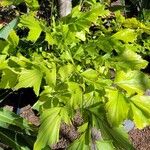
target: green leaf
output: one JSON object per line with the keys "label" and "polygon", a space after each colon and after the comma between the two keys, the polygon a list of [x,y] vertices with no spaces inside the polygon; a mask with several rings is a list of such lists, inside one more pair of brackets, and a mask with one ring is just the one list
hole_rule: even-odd
{"label": "green leaf", "polygon": [[80,46],[76,51],[73,57],[75,59],[79,61],[83,60],[81,59],[84,58],[84,51],[82,47]]}
{"label": "green leaf", "polygon": [[8,41],[11,46],[10,48],[14,47],[14,48],[18,45],[19,41],[19,38],[14,30],[12,31],[11,31],[8,37]]}
{"label": "green leaf", "polygon": [[86,39],[85,32],[83,31],[79,31],[81,32],[76,32],[76,37],[83,41],[87,40]]}
{"label": "green leaf", "polygon": [[138,109],[135,105],[131,104],[131,105],[133,116],[134,123],[136,124],[137,128],[142,129],[147,126],[150,125],[150,118],[148,118],[143,114],[141,110]]}
{"label": "green leaf", "polygon": [[72,82],[68,82],[68,91],[70,92],[71,96],[69,104],[74,108],[76,109],[81,107],[82,105],[82,96],[83,92],[82,94],[82,89],[80,85],[78,83]]}
{"label": "green leaf", "polygon": [[115,148],[112,143],[111,141],[107,141],[103,140],[105,141],[101,140],[103,141],[96,141],[96,145],[97,149],[104,150],[115,150]]}
{"label": "green leaf", "polygon": [[[83,31],[81,32],[86,31],[88,31],[90,26],[91,26],[92,23],[95,23],[98,18],[98,16],[104,16],[109,14],[110,13],[106,10],[105,9],[104,5],[102,5],[98,3],[94,5],[93,5],[91,10],[87,12],[82,12],[78,13],[76,12],[76,14],[73,10],[73,17],[72,15],[73,19],[72,17],[71,20],[72,21],[69,20],[69,28],[73,31],[79,31],[77,32]],[[78,9],[75,10],[78,11],[80,10]],[[72,22],[71,24],[70,22]]]}
{"label": "green leaf", "polygon": [[0,38],[5,39],[3,40],[7,40],[8,37],[11,32],[16,26],[18,22],[18,17],[14,19],[8,24],[2,28],[0,30]]}
{"label": "green leaf", "polygon": [[88,69],[81,73],[81,75],[85,78],[93,81],[98,79],[98,75],[97,71],[96,71],[92,69]]}
{"label": "green leaf", "polygon": [[120,30],[112,36],[114,38],[122,41],[126,43],[131,42],[131,43],[135,41],[136,40],[138,35],[135,30],[131,29],[123,29],[121,30]]}
{"label": "green leaf", "polygon": [[106,90],[107,95],[108,99],[108,103],[107,101],[106,106],[107,116],[108,120],[112,126],[118,126],[120,124],[128,117],[129,105],[125,97],[122,93],[117,90]]}
{"label": "green leaf", "polygon": [[19,78],[18,83],[15,87],[15,89],[23,88],[32,87],[33,87],[33,89],[36,95],[38,96],[39,94],[40,87],[42,79],[43,74],[42,73],[40,70],[36,69],[29,70],[23,69],[20,73],[20,74]]}
{"label": "green leaf", "polygon": [[32,14],[28,15],[22,15],[20,19],[20,25],[26,27],[28,27],[30,31],[29,31],[28,35],[27,40],[30,40],[34,42],[38,39],[42,31],[42,29],[40,25],[40,23],[37,19],[36,20]]}
{"label": "green leaf", "polygon": [[34,9],[40,8],[39,7],[39,5],[38,0],[24,0],[29,8]]}
{"label": "green leaf", "polygon": [[137,127],[138,128],[142,129],[143,128],[149,125],[150,125],[150,97],[148,96],[143,96],[137,95],[131,98],[131,100],[132,103],[131,104],[133,118],[135,123]]}
{"label": "green leaf", "polygon": [[41,120],[42,118],[41,126],[40,126],[38,134],[37,139],[34,145],[34,150],[40,150],[45,147],[45,146],[49,144],[51,145],[57,142],[59,138],[59,131],[61,119],[59,115],[60,109],[61,108],[53,108],[49,109],[51,110],[47,110],[42,113]]}
{"label": "green leaf", "polygon": [[47,44],[52,45],[56,43],[55,39],[53,37],[50,32],[46,32],[46,35],[45,40],[49,43]]}
{"label": "green leaf", "polygon": [[[67,109],[65,108],[57,107],[53,107],[55,108],[48,109],[42,112],[41,119],[41,124],[37,138],[37,139],[34,145],[34,150],[40,150],[46,146],[47,145],[51,146],[57,142],[58,142],[59,138],[59,132],[61,121],[65,121],[67,120],[67,124],[69,120],[70,121],[69,117],[68,116]],[[65,117],[65,120],[64,119]]]}
{"label": "green leaf", "polygon": [[114,47],[114,42],[112,40],[110,36],[105,36],[107,35],[103,36],[105,35],[101,36],[103,35],[99,36],[98,41],[97,39],[96,44],[99,48],[105,52],[110,52],[114,49],[113,45]]}
{"label": "green leaf", "polygon": [[73,65],[69,63],[67,65],[61,66],[58,72],[60,74],[62,82],[63,80],[64,82],[66,78],[67,80],[68,76],[69,78],[70,76],[74,71],[75,69]]}
{"label": "green leaf", "polygon": [[118,65],[124,67],[133,69],[137,70],[136,69],[138,70],[143,69],[148,65],[148,62],[146,60],[142,59],[142,57],[135,52],[134,52],[130,50],[125,50],[118,58],[117,56]]}
{"label": "green leaf", "polygon": [[51,102],[50,99],[52,97],[51,92],[52,94],[53,90],[52,88],[48,86],[44,86],[44,89],[40,94],[39,100],[32,106],[32,108],[38,111],[39,111],[41,106],[45,106],[43,104],[46,102]]}
{"label": "green leaf", "polygon": [[144,94],[144,93],[146,90],[146,89],[150,88],[150,80],[148,76],[143,73],[139,71],[130,71],[126,72],[122,71],[118,71],[116,74],[115,80],[115,84],[117,85],[126,91],[130,95],[135,93]]}
{"label": "green leaf", "polygon": [[47,84],[51,87],[54,87],[56,84],[56,64],[52,62],[53,63],[48,63],[48,67],[46,64],[42,64],[41,62],[40,66],[42,71],[43,71],[45,80]]}
{"label": "green leaf", "polygon": [[0,39],[0,43],[1,47],[0,48],[0,52],[3,54],[7,54],[9,49],[10,43],[9,45],[8,41],[5,41]]}
{"label": "green leaf", "polygon": [[150,34],[150,27],[145,26],[142,22],[139,21],[135,18],[129,18],[127,19],[123,22],[123,26],[127,28],[138,29],[144,29],[142,30],[148,34]]}
{"label": "green leaf", "polygon": [[18,76],[13,70],[9,69],[4,69],[2,72],[2,76],[0,82],[0,88],[8,89],[9,88],[14,88],[14,86],[15,86],[17,82]]}
{"label": "green leaf", "polygon": [[17,46],[19,42],[19,37],[17,36],[15,31],[13,29],[9,34],[7,38],[7,41],[1,40],[0,41],[1,48],[0,49],[1,53],[6,54],[11,53],[9,52],[14,52],[14,50]]}

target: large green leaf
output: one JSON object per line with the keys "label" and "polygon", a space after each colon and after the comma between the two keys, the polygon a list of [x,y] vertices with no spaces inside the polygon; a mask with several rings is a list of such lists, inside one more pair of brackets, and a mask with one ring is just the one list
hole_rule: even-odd
{"label": "large green leaf", "polygon": [[134,42],[137,38],[138,35],[135,30],[131,29],[124,29],[120,30],[112,36],[112,37],[122,41],[126,43],[130,42]]}
{"label": "large green leaf", "polygon": [[126,19],[123,23],[123,26],[127,27],[125,28],[139,29],[144,29],[142,30],[148,34],[150,34],[150,27],[149,26],[145,26],[142,22],[139,21],[135,18],[130,18]]}
{"label": "large green leaf", "polygon": [[10,32],[7,38],[7,41],[5,41],[1,39],[0,42],[1,48],[0,49],[1,53],[6,54],[13,52],[14,52],[14,50],[17,46],[19,42],[19,38],[14,30],[10,31]]}
{"label": "large green leaf", "polygon": [[81,74],[83,77],[89,80],[96,81],[98,78],[98,72],[92,69],[88,69],[81,73]]}
{"label": "large green leaf", "polygon": [[48,102],[50,105],[47,105],[46,103],[46,109],[51,107],[51,104],[53,108],[53,104],[54,104],[52,100],[51,102],[51,97],[52,97],[51,93],[53,92],[53,88],[48,86],[44,86],[44,89],[40,94],[39,100],[32,106],[32,108],[38,111],[40,111],[41,105],[43,109],[44,105],[44,103]]}
{"label": "large green leaf", "polygon": [[9,50],[9,46],[10,46],[8,42],[9,41],[5,41],[1,39],[0,40],[0,46],[1,44],[0,50],[1,54],[7,54],[8,50]]}
{"label": "large green leaf", "polygon": [[28,35],[27,40],[30,40],[34,42],[37,40],[41,33],[42,29],[40,25],[40,22],[36,19],[35,19],[33,15],[29,14],[31,15],[28,14],[26,15],[21,16],[20,21],[20,25],[26,27],[28,27],[30,31],[29,31]]}
{"label": "large green leaf", "polygon": [[68,82],[68,91],[70,92],[71,96],[70,101],[68,102],[72,107],[76,109],[82,106],[82,104],[83,96],[82,98],[83,95],[81,86],[77,83],[73,82]]}
{"label": "large green leaf", "polygon": [[129,106],[127,101],[125,97],[122,93],[117,90],[107,90],[106,93],[107,93],[108,101],[106,104],[106,108],[108,121],[109,121],[112,126],[117,126],[123,122],[128,116]]}
{"label": "large green leaf", "polygon": [[115,84],[122,88],[122,89],[126,90],[129,95],[136,93],[138,93],[143,94],[146,90],[146,89],[150,88],[150,80],[148,76],[143,73],[139,71],[130,71],[126,72],[122,71],[118,71],[116,74],[115,80]]}
{"label": "large green leaf", "polygon": [[68,123],[70,122],[70,118],[69,120],[67,109],[59,107],[55,107],[55,108],[48,109],[44,111],[43,112],[41,116],[41,125],[39,129],[39,133],[38,134],[37,139],[34,145],[34,150],[40,150],[48,145],[51,146],[57,142],[58,142],[59,138],[59,132],[61,121]]}
{"label": "large green leaf", "polygon": [[12,47],[10,48],[14,47],[14,48],[18,45],[19,41],[19,38],[14,30],[12,31],[11,31],[8,37],[8,41],[9,43]]}
{"label": "large green leaf", "polygon": [[1,66],[0,64],[0,70],[6,69],[8,67],[7,60],[6,62],[7,55],[0,55],[0,62]]}
{"label": "large green leaf", "polygon": [[56,84],[56,64],[53,62],[49,63],[45,64],[47,63],[40,63],[41,72],[42,70],[43,72],[46,83],[51,87],[54,87]]}
{"label": "large green leaf", "polygon": [[[72,17],[74,17],[70,20],[72,20],[72,23],[69,24],[70,29],[76,31],[80,32],[81,30],[84,31],[82,30],[88,31],[89,29],[89,28],[93,22],[95,23],[98,18],[98,16],[104,16],[109,14],[110,13],[106,10],[105,10],[104,6],[98,3],[94,5],[93,5],[91,10],[87,12],[84,12],[76,13],[79,11],[76,7],[73,11]],[[76,10],[77,12],[75,12]]]}
{"label": "large green leaf", "polygon": [[117,58],[117,65],[123,68],[128,68],[140,70],[145,68],[148,64],[148,62],[146,60],[142,59],[142,57],[135,52],[134,52],[131,50],[126,50],[118,57]]}
{"label": "large green leaf", "polygon": [[59,71],[60,77],[61,75],[61,80],[63,81],[69,77],[74,71],[75,69],[73,65],[69,63],[68,64],[60,67]]}
{"label": "large green leaf", "polygon": [[18,78],[18,83],[15,87],[15,89],[23,88],[32,87],[33,87],[33,89],[36,95],[37,95],[38,97],[40,88],[43,75],[43,73],[38,69],[33,68],[32,70],[22,69],[22,71],[20,73],[19,80]]}
{"label": "large green leaf", "polygon": [[143,96],[137,95],[131,98],[131,100],[132,104],[131,102],[131,107],[132,111],[133,119],[137,127],[141,129],[149,125],[150,125],[150,97],[148,96]]}
{"label": "large green leaf", "polygon": [[14,19],[8,24],[2,28],[0,30],[0,38],[7,40],[8,37],[11,32],[16,26],[18,22],[18,17]]}
{"label": "large green leaf", "polygon": [[17,76],[18,78],[17,72],[16,74],[13,70],[9,69],[4,69],[2,72],[2,74],[0,82],[0,88],[8,89],[6,88],[12,88],[16,85],[17,81]]}

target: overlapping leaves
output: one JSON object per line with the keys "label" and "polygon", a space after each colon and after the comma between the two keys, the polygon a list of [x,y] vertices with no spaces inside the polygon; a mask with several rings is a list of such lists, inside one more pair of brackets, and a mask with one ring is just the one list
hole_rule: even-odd
{"label": "overlapping leaves", "polygon": [[59,132],[61,121],[62,121],[68,124],[69,122],[70,124],[70,120],[68,112],[66,108],[59,107],[55,107],[55,108],[48,109],[43,112],[42,112],[41,116],[41,120],[42,124],[40,127],[38,134],[37,139],[34,145],[34,149],[39,150],[40,150],[48,145],[51,146],[57,142],[58,142],[59,138]]}
{"label": "overlapping leaves", "polygon": [[[0,82],[0,87],[4,89],[9,88],[16,90],[24,88],[32,87],[35,93],[40,98],[34,106],[40,113],[41,123],[36,141],[34,145],[34,150],[39,150],[44,149],[47,145],[51,146],[59,141],[59,130],[62,121],[66,123],[71,123],[71,116],[69,110],[82,109],[85,121],[85,123],[77,129],[81,134],[80,138],[73,142],[68,149],[90,149],[92,144],[91,128],[94,127],[101,131],[102,139],[93,142],[97,149],[112,149],[116,148],[133,149],[128,140],[127,135],[120,126],[124,120],[128,118],[134,121],[138,128],[142,128],[150,124],[150,103],[149,96],[144,96],[145,91],[150,88],[150,78],[139,70],[146,68],[148,63],[138,54],[138,50],[134,50],[130,47],[138,44],[138,39],[142,34],[147,32],[149,28],[135,19],[117,18],[119,25],[113,20],[114,26],[111,28],[112,23],[108,28],[105,28],[105,23],[109,24],[104,16],[109,15],[109,11],[105,10],[104,6],[93,1],[94,5],[92,5],[90,10],[85,12],[81,11],[79,7],[74,8],[71,14],[59,22],[53,24],[53,28],[45,25],[44,21],[39,21],[32,13],[26,14],[21,16],[18,28],[25,27],[29,29],[28,36],[20,39],[33,44],[38,41],[42,32],[46,35],[44,40],[48,42],[47,50],[43,54],[43,48],[39,47],[36,50],[29,47],[32,51],[28,57],[23,56],[24,52],[18,47],[19,42],[19,38],[13,29],[16,24],[16,20],[10,23],[11,27],[5,26],[10,31],[1,30],[3,41],[0,41],[1,47],[0,66],[0,71],[1,75]],[[98,30],[95,35],[91,30],[91,26]],[[30,6],[32,2],[36,5],[37,1],[25,1]],[[16,56],[12,56],[14,51],[20,49]],[[114,75],[111,79],[110,70],[114,70]],[[12,122],[17,126],[16,122]]]}

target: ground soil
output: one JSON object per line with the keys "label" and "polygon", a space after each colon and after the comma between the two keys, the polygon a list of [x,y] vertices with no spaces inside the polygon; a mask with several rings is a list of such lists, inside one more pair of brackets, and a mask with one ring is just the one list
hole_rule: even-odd
{"label": "ground soil", "polygon": [[137,129],[134,129],[129,132],[130,139],[132,142],[136,150],[150,150],[150,126],[148,127],[147,127],[141,130]]}
{"label": "ground soil", "polygon": [[[76,114],[73,121],[74,125],[75,126],[69,126],[65,124],[62,123],[61,127],[61,131],[60,136],[61,136],[60,141],[51,147],[54,150],[63,149],[65,150],[69,144],[77,138],[78,138],[79,135],[77,131],[76,130],[76,126],[80,125],[84,122],[83,121],[79,113]],[[133,144],[135,149],[138,150],[150,150],[150,126],[140,130],[135,128],[128,132],[129,134],[130,139]],[[19,115],[24,118],[28,120],[30,122],[37,126],[39,126],[39,118],[33,110],[32,111],[31,104],[26,104],[26,105],[20,108]],[[15,110],[10,102],[11,101],[6,101],[6,102],[3,106],[11,111]],[[6,149],[8,149],[9,148],[5,145],[1,143],[0,144],[0,148],[2,147]],[[28,91],[32,92],[30,90],[27,91],[30,92]],[[33,95],[31,93],[29,94]]]}

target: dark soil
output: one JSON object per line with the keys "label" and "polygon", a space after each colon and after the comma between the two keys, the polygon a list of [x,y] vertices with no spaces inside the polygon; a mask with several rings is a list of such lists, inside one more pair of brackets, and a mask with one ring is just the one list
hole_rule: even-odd
{"label": "dark soil", "polygon": [[150,150],[150,126],[148,127],[147,127],[141,130],[138,129],[134,129],[129,132],[129,135],[132,142],[136,150]]}

